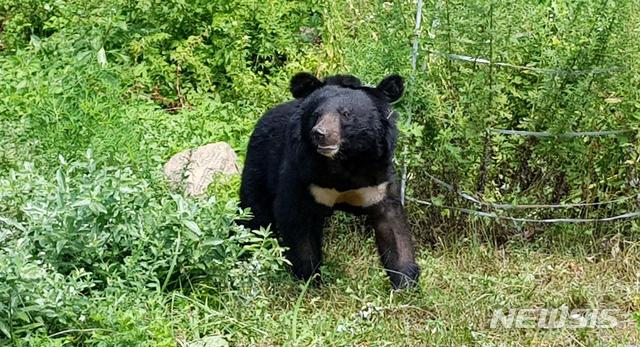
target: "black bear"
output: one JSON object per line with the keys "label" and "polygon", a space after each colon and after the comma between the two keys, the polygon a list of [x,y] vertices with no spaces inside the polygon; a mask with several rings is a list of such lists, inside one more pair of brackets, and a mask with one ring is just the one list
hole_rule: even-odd
{"label": "black bear", "polygon": [[398,75],[387,76],[375,87],[362,85],[358,78],[348,75],[336,75],[320,80],[309,73],[299,73],[292,78],[289,88],[295,100],[278,105],[264,114],[258,122],[249,142],[240,190],[241,208],[251,208],[254,217],[242,224],[253,229],[270,226],[288,248],[286,256],[292,264],[294,276],[306,280],[319,271],[324,223],[334,209],[365,215],[375,231],[377,246],[383,264],[394,288],[403,288],[416,282],[420,272],[414,258],[414,250],[403,209],[399,199],[399,191],[392,160],[397,137],[396,118],[390,104],[399,99],[404,91],[404,80]]}

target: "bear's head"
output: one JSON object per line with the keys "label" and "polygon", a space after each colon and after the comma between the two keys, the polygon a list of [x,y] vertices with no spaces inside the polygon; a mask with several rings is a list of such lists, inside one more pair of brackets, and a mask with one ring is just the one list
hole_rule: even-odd
{"label": "bear's head", "polygon": [[308,73],[299,73],[292,78],[290,88],[291,92],[295,98],[300,100],[301,120],[300,136],[306,143],[314,148],[317,153],[332,159],[347,159],[357,156],[366,155],[379,157],[392,155],[396,138],[395,116],[390,105],[402,96],[404,89],[403,79],[398,75],[388,75],[375,87],[363,86],[359,79],[350,75],[341,75],[331,76],[321,80]]}

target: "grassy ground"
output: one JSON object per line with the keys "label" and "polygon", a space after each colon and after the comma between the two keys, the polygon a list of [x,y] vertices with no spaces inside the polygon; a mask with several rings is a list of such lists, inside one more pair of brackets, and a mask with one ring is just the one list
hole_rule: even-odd
{"label": "grassy ground", "polygon": [[[230,338],[239,345],[394,346],[447,345],[522,346],[528,345],[551,346],[561,345],[580,346],[622,346],[636,344],[640,338],[636,324],[628,314],[638,309],[640,294],[637,271],[640,260],[637,243],[626,243],[622,251],[595,255],[585,252],[583,245],[562,245],[560,250],[551,250],[534,244],[515,242],[499,247],[469,239],[456,240],[446,246],[429,247],[423,244],[419,253],[418,261],[423,270],[419,288],[400,292],[391,292],[385,276],[379,265],[372,238],[355,224],[333,228],[327,238],[327,261],[323,269],[323,285],[319,288],[307,288],[301,283],[283,282],[264,284],[260,290],[267,303],[259,308],[247,307],[239,303],[227,303],[224,308],[238,321],[249,325],[248,330]],[[609,329],[508,329],[500,327],[491,330],[490,323],[494,310],[505,308],[558,308],[564,305],[570,310],[577,308],[609,308],[622,310],[620,326]],[[206,290],[198,300],[206,302]],[[171,314],[183,315],[184,311]]]}

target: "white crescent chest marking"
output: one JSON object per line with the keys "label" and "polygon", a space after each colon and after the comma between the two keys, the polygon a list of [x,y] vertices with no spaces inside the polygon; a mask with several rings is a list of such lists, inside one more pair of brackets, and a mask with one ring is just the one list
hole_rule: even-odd
{"label": "white crescent chest marking", "polygon": [[316,202],[325,206],[332,207],[336,204],[341,203],[346,203],[353,206],[362,207],[366,207],[374,205],[382,201],[386,196],[388,182],[384,182],[376,186],[365,187],[346,191],[337,191],[337,189],[320,187],[314,184],[310,185],[309,189]]}

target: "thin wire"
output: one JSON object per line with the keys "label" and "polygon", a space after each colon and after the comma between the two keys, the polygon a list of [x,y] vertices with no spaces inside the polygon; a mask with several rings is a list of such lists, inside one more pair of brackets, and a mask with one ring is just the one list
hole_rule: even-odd
{"label": "thin wire", "polygon": [[518,209],[555,208],[570,208],[606,205],[618,203],[636,198],[636,196],[627,196],[612,200],[602,202],[586,203],[558,204],[539,204],[523,205],[499,203],[493,203],[482,201],[478,198],[466,193],[460,191],[453,186],[430,174],[425,172],[425,175],[439,185],[459,195],[465,199],[477,204],[503,210],[508,209]]}
{"label": "thin wire", "polygon": [[556,134],[548,131],[538,132],[517,130],[499,129],[488,129],[490,132],[506,135],[528,136],[537,137],[555,137],[562,138],[585,137],[595,137],[615,135],[627,133],[634,131],[631,129],[623,129],[619,130],[599,131],[573,132],[560,133]]}
{"label": "thin wire", "polygon": [[[414,39],[412,53],[412,71],[411,82],[413,83],[415,77],[415,73],[417,66],[417,61],[419,50],[419,37],[422,19],[423,0],[418,0],[417,5],[416,18],[416,22],[414,32]],[[408,173],[406,151],[406,147],[405,145],[404,158],[404,163],[403,163],[400,188],[400,199],[403,206],[405,205],[405,199],[407,180]],[[406,123],[411,124],[411,119],[412,113],[409,113],[409,116]]]}
{"label": "thin wire", "polygon": [[493,62],[490,60],[485,58],[454,54],[435,51],[428,51],[431,56],[443,57],[447,58],[451,61],[459,61],[477,64],[488,64],[497,66],[513,68],[521,70],[530,71],[538,73],[556,75],[576,75],[599,74],[615,73],[626,70],[622,67],[602,68],[596,68],[589,70],[574,70],[558,69],[540,68],[529,66],[524,66],[501,62]]}
{"label": "thin wire", "polygon": [[415,71],[417,66],[417,62],[419,47],[419,34],[421,27],[422,18],[423,0],[418,0],[417,4],[416,21],[414,32],[414,37],[412,53],[412,70]]}
{"label": "thin wire", "polygon": [[531,223],[588,223],[611,222],[622,220],[640,218],[640,211],[630,212],[611,217],[595,219],[577,218],[565,218],[543,219],[520,218],[505,216],[500,216],[492,212],[488,212],[450,206],[436,205],[430,202],[409,197],[407,197],[407,200],[426,205],[438,208],[456,210],[464,213],[481,217],[512,221],[514,222]]}

